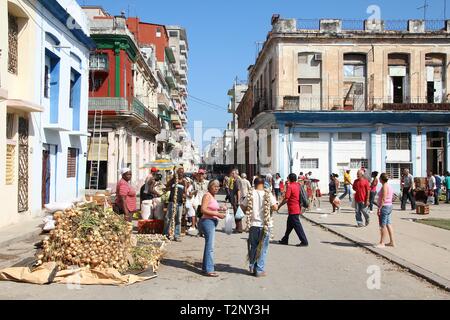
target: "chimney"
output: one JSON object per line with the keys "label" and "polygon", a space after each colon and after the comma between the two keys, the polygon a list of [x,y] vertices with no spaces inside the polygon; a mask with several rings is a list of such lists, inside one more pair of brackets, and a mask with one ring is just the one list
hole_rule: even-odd
{"label": "chimney", "polygon": [[425,21],[423,20],[408,20],[408,31],[411,33],[421,33],[425,32]]}
{"label": "chimney", "polygon": [[280,18],[280,14],[273,14],[271,19],[271,23],[272,27],[275,23],[277,23]]}
{"label": "chimney", "polygon": [[321,19],[320,22],[320,32],[327,33],[340,33],[342,30],[342,20],[336,19]]}

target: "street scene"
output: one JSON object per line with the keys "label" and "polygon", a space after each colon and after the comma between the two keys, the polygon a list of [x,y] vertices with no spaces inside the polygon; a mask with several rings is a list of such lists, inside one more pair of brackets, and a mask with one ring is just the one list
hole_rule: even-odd
{"label": "street scene", "polygon": [[[179,7],[168,10],[161,4],[150,5],[147,1],[0,0],[0,203],[0,300],[253,300],[450,300],[450,107],[448,87],[450,48],[450,20],[446,18],[447,1],[388,2],[383,0],[375,4],[351,0],[351,5],[319,0],[322,9],[292,1],[285,4],[267,2],[255,10],[250,3],[243,4],[234,24],[227,19],[225,3],[206,4],[177,1]],[[223,14],[204,17],[204,10]],[[251,28],[243,17],[253,20]]]}

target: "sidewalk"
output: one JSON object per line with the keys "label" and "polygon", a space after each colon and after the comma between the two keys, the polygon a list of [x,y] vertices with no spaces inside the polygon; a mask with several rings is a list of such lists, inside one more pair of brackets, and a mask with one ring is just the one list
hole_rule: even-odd
{"label": "sidewalk", "polygon": [[409,210],[411,205],[407,205],[407,211],[401,211],[399,203],[394,204],[392,219],[396,247],[379,249],[373,246],[379,242],[379,233],[378,218],[374,208],[369,226],[364,228],[356,228],[355,213],[346,199],[342,200],[341,214],[330,214],[332,210],[327,198],[321,197],[321,211],[313,209],[304,215],[305,219],[362,246],[371,251],[407,269],[411,272],[426,279],[443,288],[450,291],[450,231],[443,229],[418,223],[414,219],[435,218],[441,218],[450,219],[450,205],[444,204],[437,206],[430,206],[430,215],[418,215]]}

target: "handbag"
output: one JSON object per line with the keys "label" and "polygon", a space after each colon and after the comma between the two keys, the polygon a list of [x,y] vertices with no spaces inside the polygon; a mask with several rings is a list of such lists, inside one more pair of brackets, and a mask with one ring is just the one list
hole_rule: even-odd
{"label": "handbag", "polygon": [[245,216],[245,215],[243,211],[240,206],[237,209],[235,216],[235,220],[242,220]]}

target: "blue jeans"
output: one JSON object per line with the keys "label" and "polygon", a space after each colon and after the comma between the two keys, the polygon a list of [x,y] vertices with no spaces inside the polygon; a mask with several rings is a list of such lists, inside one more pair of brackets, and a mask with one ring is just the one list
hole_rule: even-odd
{"label": "blue jeans", "polygon": [[447,194],[446,202],[449,203],[450,199],[450,188],[447,188],[446,194]]}
{"label": "blue jeans", "polygon": [[257,248],[260,241],[263,236],[263,227],[251,227],[249,231],[248,245],[249,263],[249,267],[251,271],[258,274],[264,272],[265,262],[269,245],[270,237],[270,233],[265,235],[259,258],[256,257],[257,253]]}
{"label": "blue jeans", "polygon": [[386,205],[381,208],[380,217],[379,216],[380,227],[384,227],[391,224],[391,217],[392,209],[392,205]]}
{"label": "blue jeans", "polygon": [[344,185],[344,192],[339,198],[340,200],[344,199],[347,194],[348,194],[349,198],[349,201],[351,201],[351,197],[352,191],[351,185]]}
{"label": "blue jeans", "polygon": [[[182,217],[183,205],[181,204],[176,205],[178,206],[175,218],[175,232],[174,237],[176,238],[180,238],[181,236],[181,221]],[[171,223],[173,212],[173,207],[174,203],[170,202],[168,206],[167,213],[165,216],[164,231],[164,235],[169,235]]]}
{"label": "blue jeans", "polygon": [[363,214],[367,224],[370,219],[368,212],[368,207],[363,203],[358,202],[357,201],[355,211],[356,215],[355,215],[358,226],[363,224],[363,221],[362,216]]}
{"label": "blue jeans", "polygon": [[215,231],[218,224],[218,219],[201,219],[199,224],[200,224],[202,232],[204,233],[205,243],[203,258],[202,270],[207,273],[214,272],[214,249]]}

